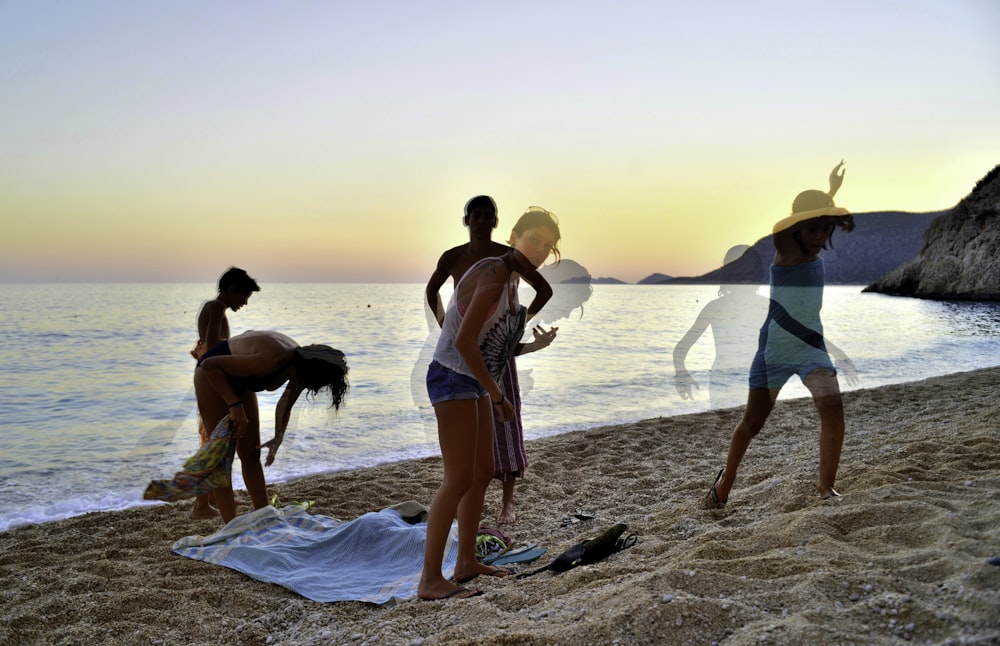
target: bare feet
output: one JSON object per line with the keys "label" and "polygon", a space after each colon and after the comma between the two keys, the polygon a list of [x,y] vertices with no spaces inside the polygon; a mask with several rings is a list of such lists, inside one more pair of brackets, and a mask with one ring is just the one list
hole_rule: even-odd
{"label": "bare feet", "polygon": [[218,518],[220,515],[219,511],[215,508],[209,505],[199,505],[196,503],[191,512],[190,517],[191,519],[200,520],[205,520]]}
{"label": "bare feet", "polygon": [[498,526],[511,525],[515,522],[515,502],[514,491],[516,484],[516,479],[512,474],[503,481],[502,492],[501,511],[496,520]]}
{"label": "bare feet", "polygon": [[473,568],[468,570],[462,570],[461,575],[456,567],[455,580],[459,583],[465,583],[472,580],[481,575],[503,578],[512,575],[513,571],[505,568],[490,566],[477,562]]}
{"label": "bare feet", "polygon": [[511,525],[516,521],[515,507],[513,501],[508,504],[504,504],[499,515],[497,517],[496,522],[498,526]]}
{"label": "bare feet", "polygon": [[202,494],[196,497],[191,511],[190,518],[199,520],[204,519],[211,519],[218,518],[220,514],[215,503],[215,499],[214,492],[210,492],[206,494]]}
{"label": "bare feet", "polygon": [[418,597],[422,600],[433,601],[431,600],[462,599],[483,595],[482,591],[474,588],[468,588],[461,586],[448,585],[451,587],[443,588],[445,587],[426,590],[418,590]]}

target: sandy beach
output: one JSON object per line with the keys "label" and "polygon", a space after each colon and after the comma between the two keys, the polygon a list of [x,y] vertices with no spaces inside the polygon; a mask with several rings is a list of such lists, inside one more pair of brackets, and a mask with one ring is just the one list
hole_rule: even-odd
{"label": "sandy beach", "polygon": [[[0,533],[0,644],[992,644],[1000,643],[1000,567],[988,561],[1000,556],[1000,432],[1000,367],[845,394],[847,434],[838,482],[843,499],[824,503],[815,493],[818,421],[810,399],[780,401],[768,425],[750,448],[725,511],[703,511],[699,505],[721,464],[740,408],[587,430],[528,443],[530,470],[518,490],[518,521],[508,532],[515,541],[542,543],[550,553],[521,571],[542,565],[569,546],[619,521],[639,536],[637,545],[596,564],[519,580],[479,578],[482,597],[441,602],[408,601],[389,608],[357,602],[322,604],[228,569],[177,556],[170,548],[185,535],[214,533],[222,521],[190,521],[190,502],[84,516]],[[411,498],[428,504],[440,479],[440,461],[435,457],[285,483],[269,488],[283,500],[315,499],[313,512],[346,520]],[[498,510],[500,490],[492,485],[483,522],[490,525]],[[594,519],[563,526],[560,518],[579,509],[594,513]]]}

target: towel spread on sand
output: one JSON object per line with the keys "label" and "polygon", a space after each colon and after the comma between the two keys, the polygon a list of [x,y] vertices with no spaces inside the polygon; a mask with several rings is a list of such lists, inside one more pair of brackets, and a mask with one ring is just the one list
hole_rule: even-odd
{"label": "towel spread on sand", "polygon": [[[235,518],[218,532],[209,536],[188,536],[177,541],[172,548],[174,552],[183,556],[231,568],[260,581],[278,584],[312,600],[321,602],[360,601],[382,604],[396,602],[415,597],[423,563],[426,523],[408,524],[394,508],[371,512],[351,521],[344,521],[310,513],[300,506],[290,505],[280,509],[269,506]],[[443,572],[445,577],[452,577],[457,555],[457,525],[453,522],[445,552]]]}

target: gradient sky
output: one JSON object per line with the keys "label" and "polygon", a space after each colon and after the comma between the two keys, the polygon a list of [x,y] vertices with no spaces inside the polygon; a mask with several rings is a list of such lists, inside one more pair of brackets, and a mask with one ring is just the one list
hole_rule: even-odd
{"label": "gradient sky", "polygon": [[213,281],[229,265],[242,266],[261,281],[425,281],[442,250],[468,240],[460,220],[465,200],[479,192],[494,195],[500,207],[499,240],[528,205],[541,205],[560,216],[563,253],[598,275],[636,281],[654,272],[693,276],[717,267],[729,246],[759,240],[805,188],[825,188],[829,168],[844,157],[848,175],[836,201],[853,211],[946,209],[962,198],[1000,159],[1000,3],[995,0],[691,1],[321,2],[184,2],[0,0],[0,281]]}

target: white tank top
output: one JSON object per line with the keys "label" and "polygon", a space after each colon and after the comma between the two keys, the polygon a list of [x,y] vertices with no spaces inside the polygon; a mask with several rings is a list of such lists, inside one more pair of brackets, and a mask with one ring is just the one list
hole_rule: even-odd
{"label": "white tank top", "polygon": [[[487,368],[495,380],[500,381],[509,359],[513,356],[525,330],[526,309],[517,302],[517,279],[509,279],[497,305],[487,318],[478,335],[478,344]],[[458,302],[457,297],[461,283],[474,272],[491,263],[503,264],[502,258],[486,258],[475,263],[456,284],[448,306],[433,358],[447,368],[470,377],[474,377],[455,346],[455,338],[461,324],[466,305]]]}

